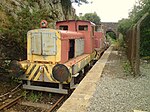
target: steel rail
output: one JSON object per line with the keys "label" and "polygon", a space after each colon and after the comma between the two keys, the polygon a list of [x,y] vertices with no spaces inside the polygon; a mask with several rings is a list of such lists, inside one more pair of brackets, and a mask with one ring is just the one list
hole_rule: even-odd
{"label": "steel rail", "polygon": [[52,112],[57,105],[62,101],[65,96],[66,95],[63,95],[51,108],[46,112]]}
{"label": "steel rail", "polygon": [[18,89],[22,84],[20,84],[15,87],[15,88],[8,92],[2,95],[0,95],[0,98],[4,97],[11,94],[12,93]]}
{"label": "steel rail", "polygon": [[10,108],[12,106],[17,103],[18,100],[24,96],[21,95],[17,97],[18,98],[13,99],[9,102],[1,106],[0,109],[1,110]]}

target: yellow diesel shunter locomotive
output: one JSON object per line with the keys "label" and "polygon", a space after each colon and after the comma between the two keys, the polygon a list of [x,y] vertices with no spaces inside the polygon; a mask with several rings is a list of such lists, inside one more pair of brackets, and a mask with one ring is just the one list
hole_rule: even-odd
{"label": "yellow diesel shunter locomotive", "polygon": [[29,31],[27,34],[27,60],[23,61],[17,62],[17,66],[18,64],[20,69],[21,70],[25,73],[20,76],[24,83],[22,88],[26,89],[35,90],[66,94],[68,93],[68,89],[72,89],[76,87],[75,79],[79,76],[80,76],[81,71],[83,73],[86,67],[89,66],[94,60],[98,59],[97,53],[98,55],[99,53],[104,51],[106,47],[103,32],[95,32],[94,27],[95,29],[95,24],[89,21],[78,20],[78,21],[74,20],[71,20],[67,21],[61,21],[56,23],[56,26],[58,30],[52,29],[50,29],[46,27],[47,23],[46,21],[41,21],[42,28]]}

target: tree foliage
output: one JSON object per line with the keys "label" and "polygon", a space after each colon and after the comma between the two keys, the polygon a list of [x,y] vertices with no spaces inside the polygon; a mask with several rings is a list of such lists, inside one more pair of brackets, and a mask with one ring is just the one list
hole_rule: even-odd
{"label": "tree foliage", "polygon": [[[109,36],[110,37],[114,40],[116,40],[116,34],[112,31],[108,31],[107,30],[106,35],[109,35]],[[108,36],[105,36],[107,37],[108,37]]]}
{"label": "tree foliage", "polygon": [[78,3],[78,5],[81,5],[83,3],[90,3],[86,0],[71,0],[72,3]]}
{"label": "tree foliage", "polygon": [[118,27],[118,31],[122,33],[124,35],[125,35],[127,30],[131,27],[133,23],[132,22],[130,19],[123,19],[117,22],[119,23]]}
{"label": "tree foliage", "polygon": [[83,16],[80,17],[81,20],[88,20],[96,24],[100,24],[100,18],[96,13],[96,12],[92,13],[87,13]]}
{"label": "tree foliage", "polygon": [[150,56],[150,46],[149,48],[150,42],[150,20],[149,22],[150,18],[150,0],[139,0],[138,3],[135,4],[133,8],[129,14],[129,19],[123,19],[119,21],[118,29],[121,33],[125,35],[127,31],[131,27],[138,22],[138,21],[145,13],[149,12],[149,14],[142,23],[140,28],[141,30],[140,34],[141,34],[140,52],[140,55],[143,56]]}
{"label": "tree foliage", "polygon": [[[9,11],[5,11],[3,7],[0,4],[0,14],[1,16],[0,21],[3,21],[1,22],[0,23],[0,47],[2,48],[1,55],[4,54],[6,55],[2,57],[13,59],[25,59],[26,57],[26,50],[27,32],[30,30],[35,29],[40,27],[40,21],[43,19],[47,20],[49,24],[55,23],[55,19],[56,20],[60,19],[57,16],[57,11],[55,11],[51,10],[51,12],[44,8],[37,10],[35,10],[31,11],[28,7],[24,8],[22,6],[21,10],[22,11],[16,14],[17,17],[15,18],[12,17]],[[88,3],[88,1],[86,0],[61,0],[62,7],[65,17],[69,13],[72,3],[78,3],[79,5],[83,3]],[[33,2],[39,2],[39,0],[27,0],[30,6],[34,5],[33,4]],[[57,2],[57,0],[53,0],[53,2]],[[52,15],[49,14],[53,13],[52,14]],[[10,50],[7,49],[12,49]]]}
{"label": "tree foliage", "polygon": [[141,37],[140,40],[141,38],[140,49],[140,55],[143,57],[150,56],[150,16],[146,18],[141,25],[141,29],[140,27],[141,31]]}
{"label": "tree foliage", "polygon": [[[32,14],[29,10],[29,8],[24,8],[22,11],[17,14],[18,15],[17,19],[14,19],[11,15],[10,17],[8,13],[9,26],[6,28],[0,28],[1,33],[2,31],[2,36],[5,37],[1,39],[1,41],[4,47],[6,47],[8,49],[10,48],[11,50],[6,53],[8,58],[14,59],[22,59],[26,58],[26,52],[27,32],[30,30],[35,29],[40,27],[40,22],[43,18],[44,19],[48,21],[49,21],[48,13],[50,13],[45,9],[44,9],[37,11],[33,11],[33,13]],[[14,56],[15,54],[15,58]]]}

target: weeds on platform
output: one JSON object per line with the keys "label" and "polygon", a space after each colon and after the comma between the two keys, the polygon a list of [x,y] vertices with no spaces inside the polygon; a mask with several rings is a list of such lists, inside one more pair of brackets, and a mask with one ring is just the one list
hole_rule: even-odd
{"label": "weeds on platform", "polygon": [[149,60],[150,62],[150,56],[146,56],[141,58],[141,59],[145,60]]}
{"label": "weeds on platform", "polygon": [[127,75],[132,74],[132,69],[129,61],[127,60],[123,62],[123,67],[124,71],[126,74]]}
{"label": "weeds on platform", "polygon": [[121,48],[125,48],[125,43],[123,37],[123,35],[121,34],[118,35],[120,36],[116,39],[112,38],[108,35],[107,34],[107,38],[111,44],[113,44],[115,50],[121,50]]}
{"label": "weeds on platform", "polygon": [[121,48],[125,48],[125,43],[123,39],[124,38],[120,36],[114,43],[114,46],[116,50],[121,50]]}

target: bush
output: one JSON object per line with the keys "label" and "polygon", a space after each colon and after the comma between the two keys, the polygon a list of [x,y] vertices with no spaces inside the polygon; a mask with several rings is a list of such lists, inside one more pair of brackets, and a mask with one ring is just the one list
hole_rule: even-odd
{"label": "bush", "polygon": [[116,35],[113,31],[110,31],[106,32],[111,38],[116,40]]}
{"label": "bush", "polygon": [[140,42],[141,40],[140,45],[140,56],[143,57],[150,56],[150,46],[149,48],[150,44],[150,20],[149,22],[150,15],[143,21],[143,25],[142,23],[140,30],[141,28],[141,36],[140,40],[141,38]]}
{"label": "bush", "polygon": [[[32,29],[35,29],[40,27],[40,21],[44,19],[48,21],[50,20],[49,17],[49,12],[45,9],[40,10],[38,11],[34,11],[34,9],[32,14],[29,10],[29,8],[24,8],[22,11],[17,14],[18,15],[17,19],[15,19],[11,16],[8,13],[8,19],[10,24],[9,24],[8,28],[1,28],[0,30],[2,33],[3,37],[5,37],[2,41],[3,44],[7,49],[8,50],[4,49],[5,51],[2,52],[6,52],[7,50],[7,57],[14,59],[15,56],[15,59],[25,59],[26,57],[26,43],[27,41],[26,36],[28,31]],[[9,50],[10,48],[11,50],[11,51]]]}

